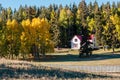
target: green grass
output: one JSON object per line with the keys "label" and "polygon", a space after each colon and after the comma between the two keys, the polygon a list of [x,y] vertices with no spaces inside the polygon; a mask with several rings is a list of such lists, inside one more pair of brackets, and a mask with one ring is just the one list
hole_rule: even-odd
{"label": "green grass", "polygon": [[63,49],[60,53],[60,51],[59,49],[59,53],[47,54],[47,55],[46,59],[42,60],[40,60],[40,64],[59,64],[74,65],[120,65],[120,53],[119,51],[120,49],[116,49],[116,53],[112,53],[112,50],[107,50],[105,51],[101,49],[102,50],[99,50],[93,51],[93,55],[90,57],[84,57],[80,58],[78,57],[79,51],[77,50]]}

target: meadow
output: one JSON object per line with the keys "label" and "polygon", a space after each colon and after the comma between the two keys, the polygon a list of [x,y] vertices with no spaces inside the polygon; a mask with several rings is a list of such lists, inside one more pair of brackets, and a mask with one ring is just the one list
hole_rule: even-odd
{"label": "meadow", "polygon": [[[20,60],[10,60],[3,58],[1,58],[0,63],[0,79],[7,80],[26,80],[26,79],[33,80],[92,80],[119,80],[120,78],[119,73],[120,75],[120,72],[88,72],[80,70],[73,69],[67,68],[69,69],[66,69],[62,67],[55,67],[54,65],[63,65],[65,68],[66,66],[64,65],[74,66],[101,66],[105,65],[109,66],[118,65],[119,67],[120,63],[119,61],[120,59],[120,53],[118,52],[113,54],[111,51],[106,51],[98,50],[93,52],[93,56],[89,57],[85,57],[81,58],[78,57],[78,51],[71,50],[67,49],[62,49],[62,51],[56,51],[57,53],[48,54],[46,55],[46,59],[41,58],[41,60],[40,61],[28,60],[30,61]],[[53,65],[53,66],[50,67],[49,65]]]}

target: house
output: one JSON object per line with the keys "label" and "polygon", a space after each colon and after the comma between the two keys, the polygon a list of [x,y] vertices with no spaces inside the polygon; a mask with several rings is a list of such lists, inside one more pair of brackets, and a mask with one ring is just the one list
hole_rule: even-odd
{"label": "house", "polygon": [[[79,49],[80,49],[81,45],[80,45],[82,40],[82,36],[80,35],[76,35],[72,38],[71,43],[71,49],[76,49],[74,50]],[[89,41],[93,43],[92,45],[91,43],[92,48],[94,49],[98,48],[95,36],[94,35],[90,35],[88,38]]]}
{"label": "house", "polygon": [[78,35],[76,35],[72,38],[71,43],[71,49],[80,49],[81,45],[80,47],[80,44],[82,40],[82,36]]}

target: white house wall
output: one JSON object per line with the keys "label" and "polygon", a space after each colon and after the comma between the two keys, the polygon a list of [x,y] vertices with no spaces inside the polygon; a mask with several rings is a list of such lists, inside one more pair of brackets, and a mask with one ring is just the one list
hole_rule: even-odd
{"label": "white house wall", "polygon": [[[81,40],[76,36],[75,35],[71,41],[71,49],[80,49],[81,45],[80,46]],[[95,37],[92,37],[94,38],[90,41],[94,43],[90,45],[93,47],[91,48],[98,48],[97,42]],[[77,44],[78,46],[79,47],[75,47],[74,44]],[[75,42],[75,39],[77,39],[77,42]]]}
{"label": "white house wall", "polygon": [[91,44],[92,48],[98,48],[97,44],[96,39],[97,38],[93,37],[92,42],[94,44]]}
{"label": "white house wall", "polygon": [[[80,49],[80,41],[81,43],[80,39],[76,36],[75,35],[71,41],[71,49]],[[77,44],[77,47],[75,47],[75,44]],[[77,39],[77,42],[74,40]]]}
{"label": "white house wall", "polygon": [[98,48],[97,42],[95,36],[93,39],[94,48]]}

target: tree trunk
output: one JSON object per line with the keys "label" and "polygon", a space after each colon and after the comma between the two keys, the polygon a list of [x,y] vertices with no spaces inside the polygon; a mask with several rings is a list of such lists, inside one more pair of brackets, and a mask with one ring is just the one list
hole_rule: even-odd
{"label": "tree trunk", "polygon": [[114,54],[115,50],[114,47],[112,49]]}
{"label": "tree trunk", "polygon": [[42,50],[43,57],[45,60],[45,47],[43,45]]}
{"label": "tree trunk", "polygon": [[105,46],[103,44],[103,49],[105,52]]}
{"label": "tree trunk", "polygon": [[114,45],[113,44],[112,46],[113,54],[115,51]]}
{"label": "tree trunk", "polygon": [[32,53],[34,57],[35,60],[39,60],[39,55],[38,48],[34,43],[32,46]]}

